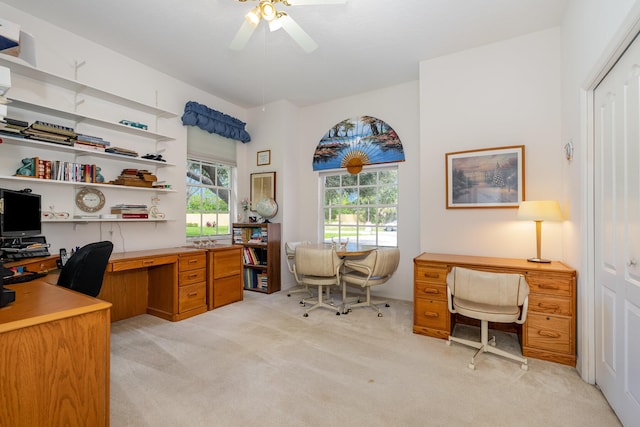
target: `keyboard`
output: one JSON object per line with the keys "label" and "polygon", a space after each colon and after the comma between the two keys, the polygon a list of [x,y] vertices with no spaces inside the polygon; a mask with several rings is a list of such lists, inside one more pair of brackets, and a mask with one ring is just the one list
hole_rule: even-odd
{"label": "keyboard", "polygon": [[28,272],[24,273],[18,274],[12,276],[8,276],[3,278],[3,285],[8,285],[22,283],[27,282],[41,278],[47,275],[47,272]]}
{"label": "keyboard", "polygon": [[46,257],[51,256],[49,252],[46,248],[42,248],[44,249],[30,250],[15,252],[11,252],[5,251],[5,257],[10,260],[15,260],[29,258],[42,257]]}

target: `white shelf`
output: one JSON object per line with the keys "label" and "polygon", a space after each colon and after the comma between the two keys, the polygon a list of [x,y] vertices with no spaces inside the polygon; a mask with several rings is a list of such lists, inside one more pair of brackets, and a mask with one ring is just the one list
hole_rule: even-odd
{"label": "white shelf", "polygon": [[49,179],[42,179],[30,177],[12,176],[0,176],[0,179],[18,181],[28,183],[64,185],[68,185],[76,187],[90,187],[111,188],[120,190],[143,191],[159,193],[171,193],[176,191],[172,189],[147,187],[139,187],[120,185],[101,183],[92,183],[80,182],[64,181]]}
{"label": "white shelf", "polygon": [[65,223],[71,224],[86,223],[92,223],[115,222],[141,222],[154,223],[167,222],[167,219],[154,219],[150,218],[144,219],[134,219],[112,218],[69,218],[67,219],[42,219],[42,223],[58,223],[56,224]]}
{"label": "white shelf", "polygon": [[9,109],[14,108],[19,108],[42,114],[51,115],[79,123],[81,122],[94,125],[132,135],[140,136],[152,139],[158,142],[163,141],[170,141],[175,140],[175,138],[150,131],[134,127],[108,121],[97,118],[84,115],[75,112],[57,109],[52,108],[24,101],[14,98],[9,98],[11,103],[8,104]]}
{"label": "white shelf", "polygon": [[0,141],[7,144],[12,145],[25,146],[45,149],[49,151],[53,151],[73,153],[77,156],[98,157],[123,162],[139,164],[150,166],[158,167],[175,166],[175,164],[153,160],[115,154],[96,150],[80,148],[76,147],[19,137],[14,137],[8,134],[0,133]]}
{"label": "white shelf", "polygon": [[0,54],[0,64],[9,67],[13,72],[30,78],[74,91],[78,93],[84,93],[91,96],[95,96],[105,100],[111,102],[152,114],[158,117],[171,118],[178,117],[179,114],[159,107],[132,100],[116,94],[83,83],[76,80],[51,73],[33,67],[20,59],[11,56]]}

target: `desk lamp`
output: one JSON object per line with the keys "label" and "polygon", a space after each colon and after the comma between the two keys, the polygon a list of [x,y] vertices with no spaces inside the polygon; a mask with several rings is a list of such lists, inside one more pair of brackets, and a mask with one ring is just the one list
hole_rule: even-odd
{"label": "desk lamp", "polygon": [[542,221],[561,221],[562,219],[559,203],[553,200],[549,200],[545,201],[524,201],[520,203],[517,215],[518,219],[523,220],[531,220],[536,222],[536,238],[537,252],[535,258],[530,258],[527,260],[531,262],[548,263],[552,261],[543,259],[541,257],[541,229]]}

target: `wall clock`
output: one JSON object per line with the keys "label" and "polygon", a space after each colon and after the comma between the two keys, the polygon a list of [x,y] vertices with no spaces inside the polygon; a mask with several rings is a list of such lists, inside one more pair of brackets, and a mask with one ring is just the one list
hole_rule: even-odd
{"label": "wall clock", "polygon": [[95,188],[84,188],[78,192],[76,196],[76,204],[79,209],[85,212],[91,213],[96,212],[103,208],[105,204],[105,197],[103,193],[99,190]]}

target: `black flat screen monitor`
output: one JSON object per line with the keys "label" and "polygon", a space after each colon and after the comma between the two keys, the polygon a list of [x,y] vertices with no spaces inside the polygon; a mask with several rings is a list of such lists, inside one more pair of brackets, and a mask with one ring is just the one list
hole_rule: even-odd
{"label": "black flat screen monitor", "polygon": [[0,237],[6,238],[10,238],[34,236],[41,234],[41,196],[28,192],[5,189],[0,189]]}

